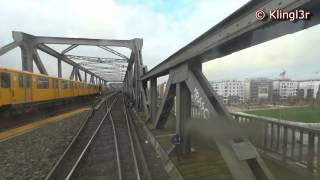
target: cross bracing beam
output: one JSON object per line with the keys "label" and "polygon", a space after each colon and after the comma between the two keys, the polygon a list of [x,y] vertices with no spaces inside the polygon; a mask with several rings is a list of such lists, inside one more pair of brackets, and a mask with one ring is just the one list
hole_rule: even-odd
{"label": "cross bracing beam", "polygon": [[91,73],[90,71],[85,68],[81,66],[75,62],[66,57],[67,56],[62,55],[55,50],[46,45],[42,44],[39,44],[38,47],[38,49],[52,56],[62,60],[67,63],[75,67],[75,66],[79,66],[79,70],[80,69],[86,72]]}
{"label": "cross bracing beam", "polygon": [[117,68],[113,67],[105,67],[92,65],[88,65],[87,68],[90,70],[100,70],[98,69],[103,70],[114,70]]}
{"label": "cross bracing beam", "polygon": [[[91,62],[79,62],[78,64],[82,66],[94,65],[98,65],[101,63]],[[114,63],[109,64],[115,66],[122,68],[126,68],[127,66],[127,64],[122,64]]]}
{"label": "cross bracing beam", "polygon": [[125,69],[117,67],[111,66],[107,67],[105,66],[101,66],[90,64],[91,65],[86,65],[87,68],[92,70],[93,69],[106,70],[104,69],[109,70],[115,70],[119,72],[126,71]]}
{"label": "cross bracing beam", "polygon": [[77,47],[79,45],[73,45],[75,44],[71,45],[67,48],[60,53],[63,54],[63,55]]}
{"label": "cross bracing beam", "polygon": [[[142,81],[154,77],[158,77],[167,74],[171,68],[185,63],[189,63],[193,61],[204,62],[219,58],[243,49],[271,40],[281,36],[299,31],[313,26],[319,24],[320,20],[320,1],[304,0],[271,0],[262,0],[258,1],[251,1],[232,14],[221,22],[216,25],[202,35],[172,55],[152,69],[142,77]],[[305,9],[310,11],[313,15],[309,20],[295,21],[297,22],[269,20],[261,21],[257,20],[255,14],[258,9],[264,10],[265,11],[281,9],[288,12],[297,9]]]}
{"label": "cross bracing beam", "polygon": [[17,47],[21,45],[20,44],[22,43],[18,42],[15,41],[11,43],[0,48],[0,56]]}
{"label": "cross bracing beam", "polygon": [[118,56],[123,58],[124,59],[129,60],[129,58],[121,53],[118,52],[114,50],[113,49],[106,46],[97,46],[105,50]]}
{"label": "cross bracing beam", "polygon": [[112,66],[100,66],[98,65],[102,65],[97,63],[91,62],[79,62],[78,64],[82,66],[84,66],[88,68],[89,70],[91,66],[92,67],[98,67],[96,68],[103,67],[113,67],[114,69],[118,69],[122,70],[127,68],[127,65],[115,64],[107,64]]}
{"label": "cross bracing beam", "polygon": [[92,62],[101,63],[127,63],[128,61],[127,59],[123,59],[111,58],[95,57],[83,56],[70,55],[66,55],[69,59],[76,60],[83,60]]}
{"label": "cross bracing beam", "polygon": [[36,49],[33,53],[33,55],[34,61],[39,70],[41,74],[45,74],[48,75],[47,71],[41,60],[41,59]]}

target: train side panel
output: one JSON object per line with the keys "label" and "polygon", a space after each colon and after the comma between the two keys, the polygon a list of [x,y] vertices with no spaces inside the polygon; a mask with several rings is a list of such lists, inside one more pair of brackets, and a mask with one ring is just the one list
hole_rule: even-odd
{"label": "train side panel", "polygon": [[52,79],[47,77],[44,77],[35,75],[34,77],[33,75],[33,91],[32,91],[34,95],[33,97],[33,101],[39,101],[50,100],[54,98],[53,95],[53,91],[51,86],[52,84]]}
{"label": "train side panel", "polygon": [[21,71],[6,69],[0,67],[0,106],[14,104],[19,104],[59,99],[81,96],[97,94],[99,91],[99,86],[89,83],[66,80],[59,78],[43,75],[30,73],[25,71]]}
{"label": "train side panel", "polygon": [[8,71],[4,70],[0,70],[0,105],[6,105],[11,104],[12,100],[12,95],[13,91],[11,85],[11,75]]}

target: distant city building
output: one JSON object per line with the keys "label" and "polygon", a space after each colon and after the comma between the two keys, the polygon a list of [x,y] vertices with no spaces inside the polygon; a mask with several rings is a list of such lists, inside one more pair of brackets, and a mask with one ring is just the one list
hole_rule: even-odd
{"label": "distant city building", "polygon": [[292,97],[297,97],[297,93],[298,94],[302,93],[298,91],[299,82],[291,80],[292,79],[279,79],[273,81],[273,97],[280,100],[284,100],[289,98]]}
{"label": "distant city building", "polygon": [[273,101],[293,99],[297,98],[302,99],[320,99],[320,79],[302,80],[293,80],[283,77],[281,79],[277,79],[259,78],[245,79],[244,81],[232,80],[210,81],[210,83],[213,89],[217,94],[219,99],[225,104],[229,104],[244,103],[248,102],[251,103],[258,103],[262,101]]}
{"label": "distant city building", "polygon": [[243,83],[242,81],[234,80],[223,80],[219,81],[212,81],[210,82],[213,89],[217,94],[224,104],[232,104],[243,103],[244,101]]}
{"label": "distant city building", "polygon": [[265,78],[254,78],[250,79],[246,79],[244,82],[244,95],[245,101],[254,103],[258,102],[262,100],[270,100],[272,99],[273,89],[273,82],[271,79]]}
{"label": "distant city building", "polygon": [[317,98],[317,94],[319,93],[320,79],[313,79],[309,80],[302,80],[298,81],[299,84],[297,92],[297,96],[301,98],[312,99],[312,98],[315,99]]}

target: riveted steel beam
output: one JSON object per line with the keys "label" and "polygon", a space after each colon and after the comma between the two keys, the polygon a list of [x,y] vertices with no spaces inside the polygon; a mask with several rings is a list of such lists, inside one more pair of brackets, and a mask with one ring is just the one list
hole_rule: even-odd
{"label": "riveted steel beam", "polygon": [[66,55],[67,58],[74,60],[83,60],[92,62],[101,63],[128,63],[128,60],[126,59],[109,58],[98,57],[82,56],[70,55]]}
{"label": "riveted steel beam", "polygon": [[135,45],[135,41],[139,41],[141,39],[123,40],[117,40],[97,39],[77,38],[73,38],[55,37],[35,36],[26,33],[14,31],[14,36],[16,37],[15,41],[21,41],[25,39],[26,37],[35,39],[35,44],[64,44],[81,45],[100,46],[109,46],[126,47],[130,49],[133,49]]}
{"label": "riveted steel beam", "polygon": [[79,45],[73,45],[75,44],[71,45],[60,53],[63,55],[77,47]]}
{"label": "riveted steel beam", "polygon": [[40,44],[36,47],[38,47],[38,49],[46,53],[63,61],[73,66],[74,67],[78,67],[79,65],[79,69],[83,70],[84,71],[90,72],[90,71],[83,67],[66,57],[67,56],[62,55],[53,49],[48,46],[43,44]]}
{"label": "riveted steel beam", "polygon": [[121,53],[118,52],[114,50],[113,49],[106,46],[97,46],[111,53],[123,58],[123,59],[128,60],[129,60],[129,58]]}
{"label": "riveted steel beam", "polygon": [[[243,137],[243,134],[238,126],[227,111],[225,110],[223,105],[218,99],[207,80],[200,70],[191,69],[188,74],[188,79],[185,81],[191,93],[192,97],[201,98],[201,103],[203,108],[208,108],[207,111],[209,114],[209,121],[203,121],[205,127],[210,127],[207,133],[211,133],[211,135],[227,165],[234,179],[242,180],[243,179],[266,179],[273,180],[274,178],[255,149],[255,148],[247,139]],[[201,130],[205,132],[205,129]]]}
{"label": "riveted steel beam", "polygon": [[[259,1],[251,1],[241,8],[203,34],[193,41],[172,55],[152,69],[141,78],[143,80],[167,74],[174,67],[187,62],[190,63],[191,61],[204,62],[219,58],[243,49],[271,40],[281,36],[299,31],[313,26],[319,24],[320,20],[320,1],[304,0],[271,0],[263,0]],[[293,22],[287,21],[277,21],[273,20],[260,21],[256,19],[255,12],[259,9],[267,11],[272,10],[281,9],[284,11],[291,11],[297,9],[305,9],[310,11],[313,15],[310,20]]]}
{"label": "riveted steel beam", "polygon": [[157,80],[158,79],[154,78],[152,80],[151,78],[150,85],[150,107],[151,120],[152,120],[156,119],[157,107],[157,101],[158,97],[157,92]]}
{"label": "riveted steel beam", "polygon": [[41,59],[37,51],[35,49],[33,55],[34,61],[38,69],[41,74],[45,74],[48,75],[47,71],[41,60]]}
{"label": "riveted steel beam", "polygon": [[165,91],[164,96],[161,102],[160,107],[157,112],[156,118],[152,120],[154,121],[154,127],[157,129],[162,129],[167,121],[169,114],[171,111],[174,104],[174,99],[176,91],[175,86],[175,84],[173,84],[174,72],[171,72],[169,76],[169,78],[167,82]]}
{"label": "riveted steel beam", "polygon": [[62,78],[62,61],[59,57],[58,60],[58,77]]}
{"label": "riveted steel beam", "polygon": [[6,53],[19,46],[20,46],[21,42],[19,42],[15,41],[11,43],[0,48],[0,56]]}
{"label": "riveted steel beam", "polygon": [[189,90],[185,82],[181,82],[176,84],[176,134],[179,134],[180,136],[183,140],[183,142],[180,147],[175,147],[181,149],[180,152],[186,153],[190,153],[191,149],[191,144],[189,132],[186,125],[190,124],[191,116],[191,95]]}
{"label": "riveted steel beam", "polygon": [[[71,73],[70,77],[78,79],[83,80],[80,74],[80,70],[86,73],[94,74],[86,68],[74,61],[75,60],[85,60],[90,62],[94,62],[106,64],[111,64],[111,65],[121,69],[127,67],[123,63],[128,63],[128,58],[124,55],[108,47],[109,46],[126,47],[135,52],[137,48],[141,50],[142,44],[142,39],[122,40],[95,39],[77,38],[48,37],[40,36],[34,36],[26,33],[14,31],[12,33],[14,41],[0,49],[0,55],[4,54],[18,46],[21,48],[22,60],[22,69],[28,71],[33,72],[33,59],[41,73],[47,74],[44,66],[40,59],[39,55],[33,52],[38,49],[58,59],[58,77],[62,77],[62,60],[77,69],[75,72]],[[108,51],[123,58],[110,58],[90,57],[84,56],[67,55],[65,54],[82,44],[83,45],[94,46],[99,47]],[[69,46],[60,53],[45,44],[68,44]],[[97,76],[98,80],[99,79],[103,78]]]}

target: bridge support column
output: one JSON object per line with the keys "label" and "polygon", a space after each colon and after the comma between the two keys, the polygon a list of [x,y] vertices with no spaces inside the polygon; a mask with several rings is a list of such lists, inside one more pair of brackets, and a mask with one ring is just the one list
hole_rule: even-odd
{"label": "bridge support column", "polygon": [[156,119],[157,111],[157,78],[153,78],[152,80],[151,78],[150,85],[150,100],[151,114],[150,112],[151,116],[151,122],[154,123]]}
{"label": "bridge support column", "polygon": [[191,146],[190,137],[187,126],[190,123],[188,123],[191,119],[191,96],[188,88],[184,82],[176,84],[176,134],[178,134],[182,139],[182,140],[181,144],[177,147],[175,148],[181,148],[179,152],[186,153],[190,153]]}
{"label": "bridge support column", "polygon": [[61,78],[62,78],[62,60],[60,59],[58,59],[58,77]]}
{"label": "bridge support column", "polygon": [[29,72],[33,72],[33,51],[34,51],[32,47],[30,47],[27,43],[23,43],[20,47],[21,48],[22,60],[22,70],[29,71]]}

